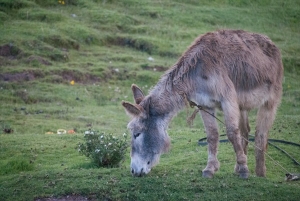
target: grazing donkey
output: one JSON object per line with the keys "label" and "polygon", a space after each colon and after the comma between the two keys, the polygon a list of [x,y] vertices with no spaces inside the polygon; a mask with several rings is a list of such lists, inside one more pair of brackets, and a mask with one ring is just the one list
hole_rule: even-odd
{"label": "grazing donkey", "polygon": [[[248,111],[258,107],[255,136],[256,170],[256,176],[266,176],[266,170],[264,153],[267,148],[268,132],[274,120],[276,111],[281,99],[282,91],[283,68],[280,51],[268,37],[259,34],[238,30],[221,30],[216,32],[209,33],[199,36],[174,65],[161,78],[147,96],[134,84],[132,88],[135,104],[123,101],[122,103],[127,113],[133,118],[127,126],[132,133],[131,166],[131,171],[134,176],[141,176],[150,172],[151,168],[158,163],[161,154],[169,150],[170,139],[166,131],[171,120],[179,111],[185,107],[185,99],[195,103],[210,113],[215,115],[215,108],[223,110],[228,139],[232,143],[236,156],[235,172],[242,178],[248,178],[249,172],[247,165],[247,141],[250,130],[248,119]],[[219,136],[217,123],[215,118],[201,110],[201,114],[207,134],[208,148],[208,158],[207,165],[202,172],[203,177],[212,178],[220,166],[217,156]]]}

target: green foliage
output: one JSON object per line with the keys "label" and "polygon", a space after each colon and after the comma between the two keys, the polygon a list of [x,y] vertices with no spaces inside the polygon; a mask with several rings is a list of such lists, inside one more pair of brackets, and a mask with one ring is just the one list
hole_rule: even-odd
{"label": "green foliage", "polygon": [[8,0],[0,0],[0,10],[7,11],[13,11],[23,8],[33,6],[35,5],[31,2],[26,0],[16,0],[12,1]]}
{"label": "green foliage", "polygon": [[84,140],[85,138],[85,143],[79,143],[77,147],[78,152],[88,157],[99,167],[119,167],[122,162],[124,161],[127,148],[128,148],[128,143],[126,140],[127,136],[124,132],[123,139],[117,138],[111,134],[100,133],[92,130],[89,130],[85,132]]}
{"label": "green foliage", "polygon": [[6,20],[9,20],[9,16],[5,13],[1,11],[0,12],[0,23],[2,23]]}
{"label": "green foliage", "polygon": [[26,171],[30,171],[34,170],[34,166],[32,162],[30,160],[26,160],[23,158],[18,157],[20,158],[15,158],[8,161],[5,165],[1,167],[0,175],[4,175],[17,173]]}
{"label": "green foliage", "polygon": [[26,9],[22,9],[18,11],[18,18],[23,20],[32,21],[36,21],[49,23],[53,23],[62,21],[64,18],[64,16],[63,15],[56,12],[48,12],[43,9],[39,8],[34,8],[28,9],[28,8]]}

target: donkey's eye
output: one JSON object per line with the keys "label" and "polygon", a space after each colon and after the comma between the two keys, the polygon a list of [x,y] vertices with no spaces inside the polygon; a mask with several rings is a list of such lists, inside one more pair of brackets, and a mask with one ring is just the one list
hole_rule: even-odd
{"label": "donkey's eye", "polygon": [[134,139],[135,139],[140,136],[141,133],[138,133],[134,134]]}

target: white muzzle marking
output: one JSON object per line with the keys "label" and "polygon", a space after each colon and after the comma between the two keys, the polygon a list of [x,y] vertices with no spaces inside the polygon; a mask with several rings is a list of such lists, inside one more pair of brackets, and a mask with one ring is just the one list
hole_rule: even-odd
{"label": "white muzzle marking", "polygon": [[150,161],[149,163],[140,157],[136,155],[135,157],[131,157],[131,172],[133,176],[138,176],[138,177],[148,174],[151,170]]}

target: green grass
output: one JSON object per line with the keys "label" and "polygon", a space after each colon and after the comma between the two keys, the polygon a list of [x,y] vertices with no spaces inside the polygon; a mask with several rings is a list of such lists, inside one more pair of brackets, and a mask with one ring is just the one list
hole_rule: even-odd
{"label": "green grass", "polygon": [[[276,0],[253,1],[239,0],[191,0],[185,1],[169,0],[165,1],[131,0],[124,1],[108,0],[66,0],[64,6],[53,0],[0,0],[0,46],[9,45],[10,49],[9,56],[0,52],[0,195],[2,200],[32,200],[45,197],[61,197],[67,195],[80,195],[97,200],[298,200],[300,195],[300,181],[284,182],[285,172],[270,159],[267,159],[267,178],[257,178],[254,173],[254,145],[249,146],[249,166],[251,174],[250,179],[242,180],[233,174],[235,159],[232,146],[228,143],[221,144],[219,148],[219,158],[222,167],[212,180],[201,178],[201,171],[206,165],[207,147],[198,146],[196,141],[206,135],[201,121],[198,116],[191,129],[186,124],[186,111],[180,112],[170,125],[169,131],[172,141],[171,151],[161,157],[160,164],[155,167],[150,174],[142,178],[133,178],[129,170],[130,158],[128,149],[125,162],[120,168],[96,168],[89,159],[79,154],[75,148],[78,142],[83,142],[83,132],[90,127],[101,132],[112,133],[118,137],[128,132],[126,126],[129,120],[120,103],[123,100],[132,101],[131,84],[136,83],[146,92],[157,82],[163,71],[173,65],[181,54],[199,34],[218,29],[243,29],[268,35],[282,51],[285,74],[283,99],[269,137],[300,143],[300,93],[299,89],[300,61],[300,3],[295,0],[282,1]],[[269,145],[268,154],[290,172],[300,173],[300,168],[284,155]],[[276,143],[300,162],[300,148]],[[44,134],[48,132],[56,133],[57,129],[76,129],[77,133],[73,135]],[[250,122],[253,134],[255,127],[255,111],[250,114]],[[15,130],[12,134],[6,134],[1,130],[8,128]],[[147,60],[151,56],[155,61]],[[75,85],[69,84],[74,79]],[[224,130],[220,124],[222,134]]]}

